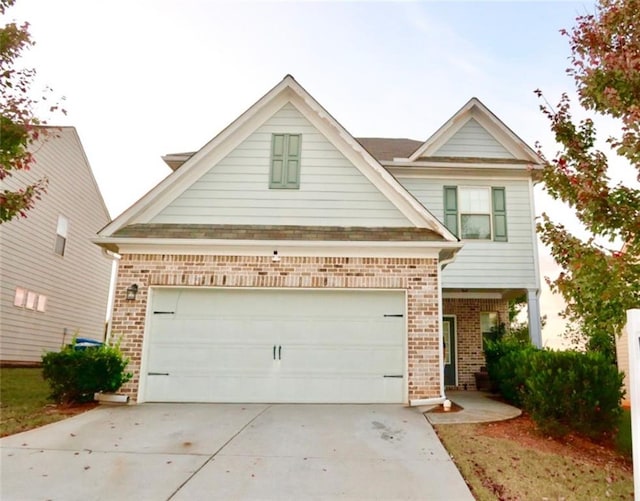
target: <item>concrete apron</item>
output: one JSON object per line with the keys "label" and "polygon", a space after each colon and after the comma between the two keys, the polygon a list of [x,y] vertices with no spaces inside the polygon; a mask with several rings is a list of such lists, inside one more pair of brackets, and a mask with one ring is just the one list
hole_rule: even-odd
{"label": "concrete apron", "polygon": [[91,500],[132,499],[146,500],[255,499],[407,499],[452,500],[473,499],[464,481],[424,416],[418,410],[397,405],[273,405],[251,404],[144,404],[124,407],[102,407],[58,423],[1,439],[2,456],[0,497],[3,501],[37,499]]}

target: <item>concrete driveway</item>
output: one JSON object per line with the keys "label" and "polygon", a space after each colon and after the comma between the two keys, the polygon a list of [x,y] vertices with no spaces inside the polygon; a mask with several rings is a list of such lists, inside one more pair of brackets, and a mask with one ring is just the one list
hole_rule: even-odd
{"label": "concrete driveway", "polygon": [[214,500],[269,499],[273,500],[338,499],[381,499],[460,500],[473,499],[465,483],[429,424],[419,410],[396,405],[143,404],[123,407],[101,407],[61,422],[1,439],[2,456],[0,496],[1,500]]}

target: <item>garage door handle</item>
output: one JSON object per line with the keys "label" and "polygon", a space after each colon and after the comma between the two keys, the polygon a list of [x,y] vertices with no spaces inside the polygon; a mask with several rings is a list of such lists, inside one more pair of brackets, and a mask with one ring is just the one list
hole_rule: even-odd
{"label": "garage door handle", "polygon": [[382,377],[387,378],[403,378],[403,375],[385,375]]}
{"label": "garage door handle", "polygon": [[148,372],[148,375],[151,376],[169,376],[169,373],[161,372]]}
{"label": "garage door handle", "polygon": [[273,360],[276,360],[276,345],[274,345],[273,348]]}
{"label": "garage door handle", "polygon": [[386,318],[393,317],[397,318],[401,318],[405,315],[401,314],[384,314],[383,316]]}
{"label": "garage door handle", "polygon": [[281,360],[282,346],[280,345],[278,349],[278,360]]}

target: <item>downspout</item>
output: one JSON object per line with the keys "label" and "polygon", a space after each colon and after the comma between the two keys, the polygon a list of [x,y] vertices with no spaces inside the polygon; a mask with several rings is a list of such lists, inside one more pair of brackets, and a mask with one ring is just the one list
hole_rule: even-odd
{"label": "downspout", "polygon": [[443,403],[446,399],[444,381],[444,363],[442,346],[443,342],[442,320],[443,314],[442,281],[441,273],[444,268],[455,260],[455,255],[447,259],[440,260],[437,275],[438,301],[439,338],[439,349],[438,351],[440,384],[441,396],[432,398],[411,400],[410,403],[411,406],[417,406],[438,405]]}
{"label": "downspout", "polygon": [[106,344],[110,341],[111,335],[113,306],[115,299],[115,287],[117,279],[117,272],[119,261],[121,257],[120,255],[104,248],[102,248],[102,254],[108,259],[112,260],[111,279],[110,281],[109,294],[107,305],[106,330],[104,334],[104,343]]}

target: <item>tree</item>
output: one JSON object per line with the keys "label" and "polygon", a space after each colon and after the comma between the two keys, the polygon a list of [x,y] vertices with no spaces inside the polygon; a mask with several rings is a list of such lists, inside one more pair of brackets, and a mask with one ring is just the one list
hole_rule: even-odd
{"label": "tree", "polygon": [[[50,133],[49,129],[39,127],[46,123],[35,116],[35,108],[38,102],[30,97],[31,85],[36,73],[34,69],[16,67],[16,63],[23,51],[34,45],[28,30],[28,22],[18,26],[15,22],[9,22],[0,31],[0,183],[17,171],[28,171],[35,162],[30,146]],[[3,186],[0,190],[0,223],[8,221],[16,217],[26,217],[26,213],[42,195],[46,191],[47,179],[43,178],[13,191]],[[0,14],[4,15],[6,10],[15,3],[15,0],[0,0]],[[59,108],[56,103],[48,109],[53,112]],[[42,96],[42,101],[46,101],[46,96]]]}
{"label": "tree", "polygon": [[[561,293],[567,305],[564,315],[569,321],[573,333],[579,332],[588,350],[599,351],[615,359],[615,336],[619,334],[626,320],[626,309],[640,305],[640,190],[621,183],[613,185],[610,179],[608,157],[594,146],[597,138],[594,122],[589,117],[576,124],[572,116],[569,97],[564,93],[556,109],[546,103],[539,107],[547,117],[561,151],[550,161],[543,157],[542,179],[549,195],[569,205],[590,236],[585,241],[570,233],[563,225],[555,223],[545,213],[537,226],[541,238],[563,270],[555,280],[548,280],[553,291]],[[578,17],[576,27],[562,33],[570,39],[571,66],[567,71],[574,79],[581,106],[589,112],[617,119],[621,126],[621,137],[611,137],[607,140],[613,152],[640,176],[640,0],[599,0],[595,13]],[[616,251],[621,243],[625,243],[625,252]]]}

